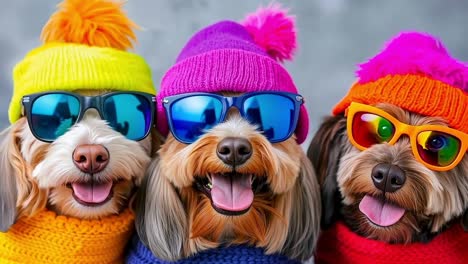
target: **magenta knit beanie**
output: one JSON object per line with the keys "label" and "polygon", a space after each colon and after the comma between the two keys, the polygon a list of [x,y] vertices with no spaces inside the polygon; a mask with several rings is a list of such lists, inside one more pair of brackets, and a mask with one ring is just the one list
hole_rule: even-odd
{"label": "magenta knit beanie", "polygon": [[[266,8],[261,8],[255,13],[248,16],[242,24],[231,21],[221,21],[205,28],[196,33],[184,47],[176,60],[176,64],[167,71],[162,80],[160,90],[157,97],[157,127],[162,135],[167,135],[168,131],[167,119],[162,104],[163,98],[173,95],[194,92],[203,92],[216,93],[229,91],[230,92],[280,91],[298,93],[296,86],[286,69],[279,62],[291,59],[296,46],[296,36],[294,19],[278,6],[272,5]],[[306,108],[302,105],[300,111],[299,121],[295,132],[298,143],[302,143],[307,136],[309,124]]]}

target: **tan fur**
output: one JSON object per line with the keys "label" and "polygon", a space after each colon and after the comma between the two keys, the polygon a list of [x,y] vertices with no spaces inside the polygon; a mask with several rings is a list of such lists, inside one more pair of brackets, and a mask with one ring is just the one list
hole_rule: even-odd
{"label": "tan fur", "polygon": [[[199,237],[203,238],[199,242],[209,241],[212,246],[217,246],[219,242],[223,242],[223,237],[234,238],[233,242],[243,243],[260,244],[268,248],[268,244],[265,239],[268,223],[274,215],[279,216],[273,207],[273,198],[279,198],[271,194],[263,199],[256,195],[253,207],[247,214],[237,217],[228,217],[218,214],[211,206],[209,199],[200,193],[198,199],[186,199],[194,195],[186,194],[187,190],[193,192],[192,184],[195,176],[203,176],[209,173],[217,173],[230,172],[231,168],[225,165],[216,155],[217,144],[226,136],[230,136],[234,134],[223,134],[223,124],[211,131],[196,142],[188,146],[177,141],[170,135],[160,151],[161,163],[166,176],[177,187],[186,189],[180,191],[182,200],[190,217],[189,222],[191,233],[191,239]],[[271,144],[259,133],[251,127],[248,136],[254,150],[252,156],[248,162],[237,169],[239,173],[253,173],[260,176],[266,175],[273,191],[277,189],[277,193],[289,191],[294,183],[299,171],[299,161],[295,158],[303,152],[293,138],[276,145],[276,150],[271,149]],[[208,248],[195,242],[190,253],[195,253],[197,248]],[[235,127],[240,127],[245,122],[240,119],[235,119]],[[285,231],[281,237],[277,237],[279,241],[284,241],[286,236]],[[257,229],[251,229],[251,223],[256,223]],[[172,164],[183,164],[184,160],[187,166],[175,166]],[[287,222],[283,218],[284,226],[287,230]],[[286,158],[282,162],[278,158]],[[274,247],[274,252],[280,249]]]}
{"label": "tan fur", "polygon": [[[341,195],[343,206],[341,213],[344,221],[355,231],[364,236],[379,240],[390,242],[401,242],[406,243],[421,240],[422,232],[428,232],[433,235],[440,231],[453,220],[459,218],[468,209],[468,178],[466,174],[468,170],[468,156],[466,155],[457,167],[449,171],[442,172],[432,171],[416,160],[411,149],[409,138],[404,136],[392,146],[385,144],[377,144],[363,151],[358,150],[352,146],[344,131],[334,133],[335,138],[343,137],[337,148],[341,148],[342,154],[338,160],[328,160],[329,163],[336,162],[338,166],[335,177]],[[395,193],[386,193],[386,198],[407,210],[402,219],[397,223],[388,227],[379,227],[370,222],[358,209],[359,203],[365,194],[376,195],[381,193],[372,183],[371,172],[375,165],[383,162],[396,165],[406,172],[406,181],[403,187]],[[441,118],[425,117],[405,111],[395,106],[387,104],[376,105],[395,117],[402,122],[413,125],[433,124],[442,125],[448,125]],[[328,153],[335,150],[328,149],[318,154],[327,158]],[[314,148],[318,150],[318,144],[314,143],[309,150],[311,156],[315,156],[311,152]],[[333,175],[325,173],[322,167],[321,177],[333,177]],[[320,131],[319,136],[325,135],[326,131]],[[322,185],[327,180],[321,179]],[[318,137],[316,142],[322,141]]]}
{"label": "tan fur", "polygon": [[39,210],[45,207],[47,202],[48,190],[44,190],[39,188],[37,183],[31,177],[32,166],[38,163],[40,159],[45,155],[47,148],[43,146],[37,149],[37,158],[29,165],[23,158],[20,151],[21,137],[21,131],[27,124],[25,118],[21,118],[12,128],[7,151],[8,153],[16,180],[18,197],[16,202],[17,208],[17,217],[30,216]]}
{"label": "tan fur", "polygon": [[[267,253],[282,253],[296,259],[305,260],[311,256],[314,248],[319,224],[318,220],[320,209],[317,184],[310,163],[293,136],[282,143],[272,144],[251,125],[240,117],[237,113],[230,113],[228,120],[216,126],[195,142],[188,145],[179,142],[170,134],[158,153],[160,157],[153,162],[146,183],[143,183],[137,218],[137,229],[141,238],[159,258],[174,260],[189,256],[203,250],[216,247],[220,244],[248,244],[265,248]],[[227,216],[219,213],[212,207],[210,199],[193,187],[195,177],[205,177],[210,173],[227,173],[233,171],[216,156],[216,148],[219,142],[226,137],[242,137],[249,140],[253,150],[251,158],[244,164],[236,168],[236,172],[253,174],[258,177],[265,177],[269,187],[269,191],[255,194],[252,206],[245,214],[237,216]],[[178,222],[175,227],[170,221]],[[298,215],[295,220],[293,215]]]}
{"label": "tan fur", "polygon": [[[236,169],[239,173],[255,172],[257,176],[268,175],[279,175],[276,177],[268,177],[268,182],[273,190],[277,193],[285,192],[292,188],[299,172],[300,166],[299,162],[296,157],[302,154],[302,150],[295,142],[295,138],[291,138],[283,142],[277,143],[273,149],[270,143],[258,132],[252,126],[238,118],[230,124],[221,124],[214,128],[211,133],[205,135],[196,142],[187,146],[179,142],[170,135],[165,144],[161,147],[160,154],[162,161],[163,170],[166,171],[174,185],[179,188],[191,186],[195,176],[203,176],[209,173],[213,173],[217,172],[222,173],[230,172],[231,168],[225,165],[216,155],[216,149],[217,145],[223,138],[231,136],[244,136],[243,133],[247,136],[255,150],[254,153],[247,163]],[[241,130],[247,130],[242,133],[224,133],[225,130],[231,131],[231,127]],[[187,162],[187,166],[173,166],[179,163],[184,160]],[[285,175],[292,175],[288,177]]]}

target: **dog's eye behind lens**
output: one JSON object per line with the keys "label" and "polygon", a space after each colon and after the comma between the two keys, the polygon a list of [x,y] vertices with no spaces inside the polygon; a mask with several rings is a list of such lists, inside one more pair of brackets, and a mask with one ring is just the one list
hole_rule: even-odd
{"label": "dog's eye behind lens", "polygon": [[216,98],[208,96],[192,96],[190,97],[182,98],[172,104],[170,111],[170,122],[172,122],[172,131],[178,139],[188,142],[194,142],[208,129],[213,128],[220,120],[223,108],[222,102]]}
{"label": "dog's eye behind lens", "polygon": [[104,102],[104,117],[111,127],[125,136],[129,139],[134,140],[142,139],[150,128],[151,122],[151,107],[149,102],[142,96],[134,94],[119,94],[107,98]]}
{"label": "dog's eye behind lens", "polygon": [[78,99],[70,95],[57,93],[59,94],[49,94],[41,96],[34,101],[31,110],[31,126],[37,136],[42,139],[51,141],[56,139],[67,131],[70,127],[74,125],[79,114],[80,104]]}
{"label": "dog's eye behind lens", "polygon": [[432,165],[439,166],[447,166],[451,164],[457,157],[459,153],[461,145],[460,140],[448,134],[441,132],[429,131],[425,131],[418,134],[417,139],[417,143],[418,151],[422,159],[426,162]]}
{"label": "dog's eye behind lens", "polygon": [[393,124],[388,120],[378,115],[362,112],[360,112],[355,114],[352,125],[353,136],[356,142],[362,146],[367,148],[375,144],[379,144],[385,142],[389,142],[393,137],[395,132],[395,128]]}
{"label": "dog's eye behind lens", "polygon": [[265,137],[271,140],[280,140],[287,137],[295,128],[291,127],[293,126],[296,111],[294,102],[289,98],[280,95],[270,94],[254,95],[246,99],[243,106],[245,115],[249,122],[257,126],[260,131],[262,131]]}

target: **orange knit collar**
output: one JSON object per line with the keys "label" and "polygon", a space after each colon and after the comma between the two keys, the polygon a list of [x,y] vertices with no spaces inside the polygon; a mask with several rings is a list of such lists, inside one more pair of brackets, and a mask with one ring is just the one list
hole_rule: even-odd
{"label": "orange knit collar", "polygon": [[63,216],[58,216],[52,211],[43,211],[30,218],[22,218],[13,225],[7,233],[0,233],[0,263],[19,263],[23,264],[34,263],[75,263],[78,258],[80,263],[123,263],[125,247],[134,229],[134,214],[128,209],[118,215],[112,216],[99,220],[84,220]]}

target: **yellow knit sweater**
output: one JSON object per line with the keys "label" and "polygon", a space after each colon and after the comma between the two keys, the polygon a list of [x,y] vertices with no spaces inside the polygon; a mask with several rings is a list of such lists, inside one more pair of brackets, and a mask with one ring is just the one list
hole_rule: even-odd
{"label": "yellow knit sweater", "polygon": [[13,225],[7,233],[0,233],[0,264],[69,264],[73,263],[90,264],[123,263],[125,247],[130,237],[134,227],[134,215],[129,209],[117,216],[113,216],[100,220],[83,220],[62,216],[57,216],[54,212],[44,211],[31,218],[22,218]]}

